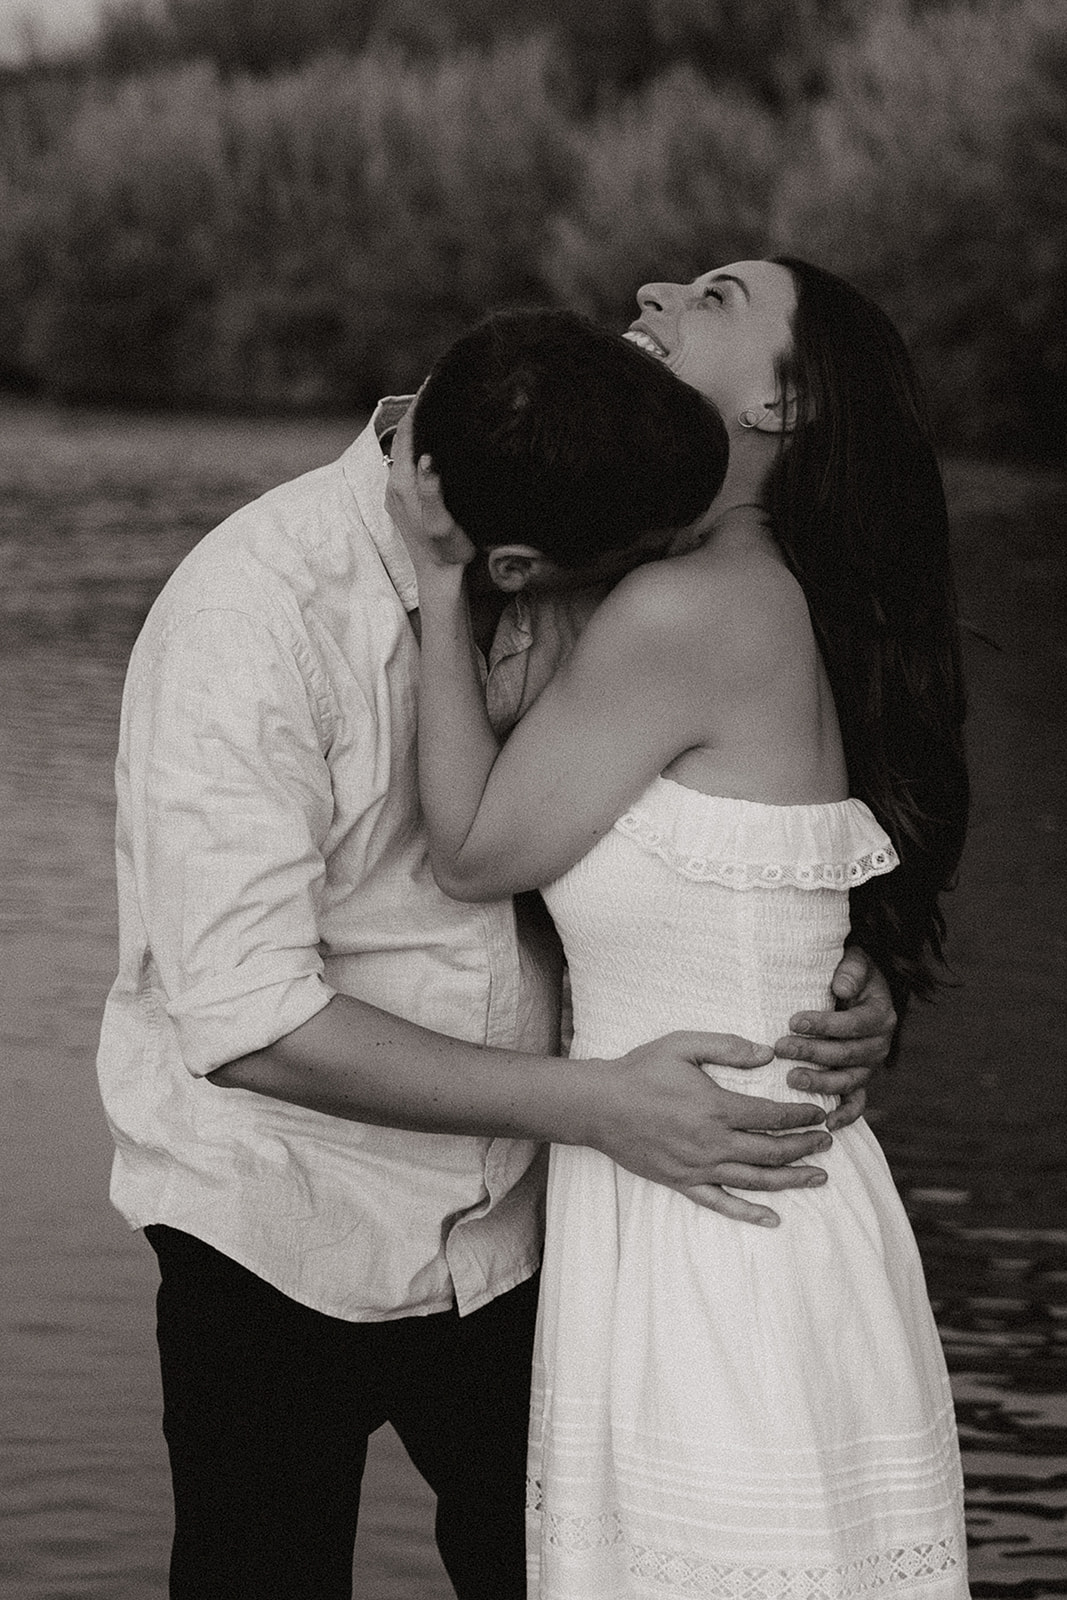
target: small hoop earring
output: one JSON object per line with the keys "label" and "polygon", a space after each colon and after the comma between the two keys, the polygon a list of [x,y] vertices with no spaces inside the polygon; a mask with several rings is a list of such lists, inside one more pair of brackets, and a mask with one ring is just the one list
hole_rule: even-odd
{"label": "small hoop earring", "polygon": [[769,415],[772,408],[767,406],[746,409],[739,413],[737,419],[741,427],[745,429],[755,428],[765,417]]}

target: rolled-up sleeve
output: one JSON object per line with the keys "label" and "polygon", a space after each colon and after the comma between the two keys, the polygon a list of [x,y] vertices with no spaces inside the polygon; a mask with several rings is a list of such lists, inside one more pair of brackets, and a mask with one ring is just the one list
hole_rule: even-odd
{"label": "rolled-up sleeve", "polygon": [[279,1039],[320,1011],[334,992],[323,979],[318,912],[325,879],[324,847],[333,814],[333,794],[327,757],[329,705],[309,654],[298,639],[244,611],[204,609],[177,619],[130,676],[126,708],[132,841],[151,961],[188,1070],[198,1076]]}

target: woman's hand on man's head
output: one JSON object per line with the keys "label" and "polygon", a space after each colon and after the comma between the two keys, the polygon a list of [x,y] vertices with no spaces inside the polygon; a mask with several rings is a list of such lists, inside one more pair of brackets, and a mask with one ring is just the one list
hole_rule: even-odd
{"label": "woman's hand on man's head", "polygon": [[429,456],[424,455],[416,461],[413,454],[412,405],[398,424],[392,443],[385,507],[402,537],[418,574],[428,574],[435,570],[464,568],[476,553],[475,547],[449,513],[443,499],[440,481]]}

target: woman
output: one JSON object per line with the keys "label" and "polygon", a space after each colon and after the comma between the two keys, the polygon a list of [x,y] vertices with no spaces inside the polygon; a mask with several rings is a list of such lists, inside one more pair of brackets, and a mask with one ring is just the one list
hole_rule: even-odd
{"label": "woman", "polygon": [[[599,608],[571,654],[500,751],[479,707],[460,576],[470,552],[437,503],[429,460],[410,466],[411,426],[398,438],[392,507],[417,562],[423,633],[419,775],[439,880],[452,895],[479,900],[541,884],[567,950],[575,999],[574,1058],[616,1054],[666,1028],[714,1027],[772,1041],[792,1011],[822,1003],[850,921],[895,983],[899,1000],[931,992],[944,929],[937,896],[950,883],[962,846],[968,794],[960,733],[963,713],[943,492],[903,344],[882,312],[838,279],[802,262],[742,262],[684,285],[646,285],[630,337],[718,406],[730,432],[730,469],[689,551],[630,573]],[[967,1595],[959,1461],[948,1381],[913,1238],[883,1158],[868,1128],[860,1122],[836,1135],[825,1188],[789,1191],[777,1215],[734,1194],[729,1218],[621,1170],[593,1149],[553,1150],[530,1447],[531,1593],[555,1600],[696,1595],[798,1600],[886,1593],[956,1600]],[[738,1091],[798,1099],[778,1061],[749,1074],[714,1068],[715,1077]]]}

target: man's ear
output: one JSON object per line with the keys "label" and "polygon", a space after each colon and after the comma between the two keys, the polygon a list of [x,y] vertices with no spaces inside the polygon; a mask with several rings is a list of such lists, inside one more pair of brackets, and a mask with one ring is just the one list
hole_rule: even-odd
{"label": "man's ear", "polygon": [[491,547],[485,554],[489,576],[495,587],[506,593],[517,593],[531,585],[535,585],[554,575],[558,569],[557,564],[535,547],[523,544],[508,544]]}

